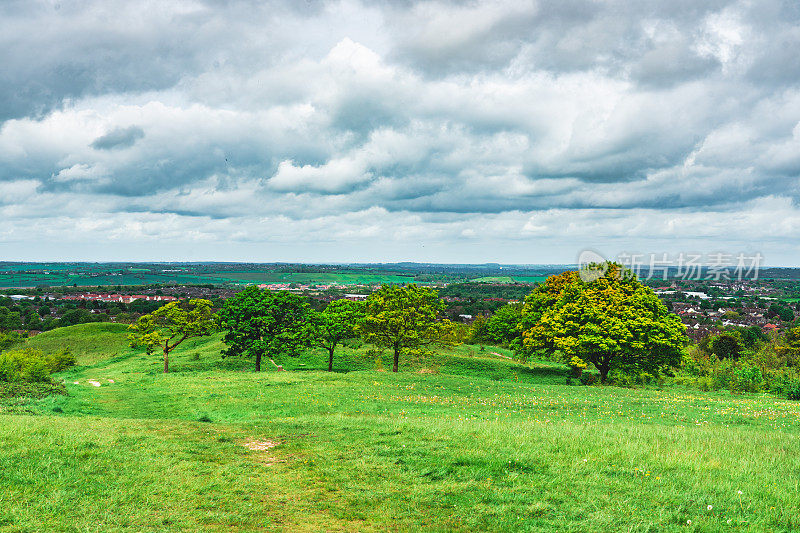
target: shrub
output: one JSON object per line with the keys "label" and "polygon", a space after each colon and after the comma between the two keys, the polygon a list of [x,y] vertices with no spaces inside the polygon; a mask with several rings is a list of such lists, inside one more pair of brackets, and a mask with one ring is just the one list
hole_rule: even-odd
{"label": "shrub", "polygon": [[610,374],[609,381],[612,385],[629,388],[634,388],[654,384],[663,385],[663,378],[659,375],[657,376],[653,374],[646,372],[626,371],[618,370]]}
{"label": "shrub", "polygon": [[587,365],[583,360],[576,356],[573,356],[569,362],[568,365],[570,368],[572,376],[579,378]]}
{"label": "shrub", "polygon": [[709,391],[713,389],[714,384],[712,378],[708,376],[702,376],[697,379],[697,384],[701,391]]}
{"label": "shrub", "polygon": [[719,360],[712,354],[703,350],[700,346],[693,346],[686,347],[682,355],[682,360],[681,364],[682,368],[691,374],[698,376],[702,376],[709,375],[713,370],[713,366]]}
{"label": "shrub", "polygon": [[0,381],[13,382],[50,382],[50,371],[46,360],[44,356],[40,351],[29,349],[22,350],[12,350],[0,354]]}
{"label": "shrub", "polygon": [[583,373],[579,379],[580,379],[581,384],[587,386],[595,384],[598,380],[597,375],[589,373]]}
{"label": "shrub", "polygon": [[454,322],[451,327],[443,336],[448,342],[455,345],[458,344],[470,344],[473,339],[472,336],[472,329],[470,325],[461,323]]}
{"label": "shrub", "polygon": [[38,382],[34,383],[18,382],[4,382],[0,381],[0,398],[33,398],[37,399],[52,395],[67,395],[66,389],[63,383]]}
{"label": "shrub", "polygon": [[748,365],[744,365],[734,369],[733,375],[734,380],[730,388],[732,392],[758,392],[762,390],[763,380],[763,376],[761,370],[757,367]]}
{"label": "shrub", "polygon": [[715,365],[710,376],[712,390],[728,389],[732,392],[761,392],[765,387],[765,382],[764,377],[760,368],[756,366],[747,364],[738,364],[728,358]]}
{"label": "shrub", "polygon": [[797,368],[789,367],[785,367],[774,369],[768,369],[763,372],[764,384],[765,389],[777,394],[786,395],[790,389],[800,384],[800,373]]}
{"label": "shrub", "polygon": [[787,390],[786,388],[787,399],[792,400],[800,400],[800,381],[794,381],[788,385]]}
{"label": "shrub", "polygon": [[67,347],[58,352],[52,354],[48,354],[45,356],[51,373],[60,372],[77,364],[77,361],[75,357]]}
{"label": "shrub", "polygon": [[50,382],[50,373],[61,371],[77,363],[75,358],[68,349],[54,354],[43,354],[40,350],[28,348],[3,352],[0,356],[0,381],[7,382],[26,382],[30,383],[43,382]]}
{"label": "shrub", "polygon": [[0,332],[0,351],[5,350],[11,347],[24,341],[24,337],[20,334],[16,332],[12,331],[7,333]]}
{"label": "shrub", "polygon": [[629,388],[634,388],[638,385],[634,375],[623,372],[615,371],[609,378],[608,383],[615,386]]}

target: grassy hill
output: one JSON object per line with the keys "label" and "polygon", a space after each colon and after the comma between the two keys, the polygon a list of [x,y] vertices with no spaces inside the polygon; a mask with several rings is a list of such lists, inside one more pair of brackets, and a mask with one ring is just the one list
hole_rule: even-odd
{"label": "grassy hill", "polygon": [[85,365],[109,358],[129,350],[127,338],[127,326],[123,324],[105,323],[89,323],[46,331],[28,340],[28,346],[47,352],[57,351],[68,346],[78,360],[78,364]]}
{"label": "grassy hill", "polygon": [[390,359],[370,356],[365,346],[350,346],[337,357],[334,373],[324,372],[325,354],[313,350],[296,359],[280,361],[288,371],[252,373],[250,360],[219,357],[220,336],[187,342],[172,357],[173,374],[163,375],[159,358],[129,350],[120,326],[92,324],[48,332],[28,342],[45,350],[70,345],[83,365],[62,375],[70,395],[0,403],[0,531],[503,531],[791,531],[800,529],[800,410],[798,404],[768,396],[565,385],[565,368],[552,363],[517,364],[501,349],[462,346],[423,358],[405,358],[398,375],[383,371]]}

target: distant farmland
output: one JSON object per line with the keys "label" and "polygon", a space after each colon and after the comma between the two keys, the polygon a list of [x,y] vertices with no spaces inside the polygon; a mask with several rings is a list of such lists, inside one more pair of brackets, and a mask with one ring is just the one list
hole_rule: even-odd
{"label": "distant farmland", "polygon": [[[295,272],[285,266],[246,264],[183,263],[179,264],[121,263],[0,263],[0,289],[37,287],[44,286],[128,286],[162,284],[188,285],[193,284],[261,284],[294,283],[304,285],[406,284],[415,282],[415,277],[421,274],[420,283],[459,282],[467,281],[499,284],[543,282],[546,276],[539,275],[493,275],[471,278],[469,272],[461,272],[456,276],[444,269],[439,273],[412,269],[385,269],[375,268],[363,269],[319,266],[319,272],[308,272],[311,268],[299,266]],[[540,274],[538,270],[529,274]]]}
{"label": "distant farmland", "polygon": [[414,283],[414,277],[409,275],[356,273],[298,273],[276,272],[227,272],[216,274],[216,279],[222,278],[230,282],[249,283],[287,283],[310,284],[337,284],[346,285],[365,284]]}
{"label": "distant farmland", "polygon": [[155,284],[195,284],[224,283],[230,280],[208,276],[190,275],[171,275],[136,273],[117,274],[111,273],[99,273],[94,275],[86,273],[72,274],[61,272],[53,272],[49,274],[38,274],[21,272],[12,274],[6,273],[0,273],[0,288],[48,286],[54,287],[59,286],[125,286]]}
{"label": "distant farmland", "polygon": [[106,265],[82,265],[78,266],[62,264],[50,265],[25,265],[28,270],[22,270],[18,265],[4,266],[0,272],[0,288],[15,288],[45,286],[126,286],[156,284],[235,284],[266,283],[329,284],[349,285],[364,284],[413,283],[415,278],[411,275],[350,272],[322,272],[318,273],[267,271],[246,271],[192,272],[189,268],[178,271],[138,268],[110,268]]}
{"label": "distant farmland", "polygon": [[485,283],[536,283],[543,282],[548,276],[487,276],[469,280],[470,282]]}
{"label": "distant farmland", "polygon": [[209,275],[193,272],[187,268],[173,269],[129,267],[125,265],[73,263],[31,263],[23,264],[5,263],[0,266],[0,288],[51,286],[123,286],[157,284],[195,284],[224,283],[228,280]]}

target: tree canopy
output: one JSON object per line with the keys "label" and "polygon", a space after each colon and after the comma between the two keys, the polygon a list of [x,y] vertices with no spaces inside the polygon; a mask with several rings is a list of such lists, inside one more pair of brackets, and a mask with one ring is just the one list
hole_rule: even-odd
{"label": "tree canopy", "polygon": [[357,327],[364,316],[364,303],[341,299],[330,302],[322,312],[312,312],[312,319],[314,327],[313,335],[314,343],[328,351],[328,371],[333,371],[333,360],[335,349],[343,340],[357,336]]}
{"label": "tree canopy", "polygon": [[777,348],[778,354],[784,358],[788,366],[792,366],[795,367],[800,366],[800,327],[794,327],[789,330]]}
{"label": "tree canopy", "polygon": [[217,329],[212,303],[208,300],[202,299],[192,299],[178,302],[171,302],[157,309],[151,313],[140,317],[137,322],[129,326],[129,338],[131,347],[145,347],[148,354],[152,354],[157,346],[162,349],[164,361],[164,373],[169,372],[169,353],[184,341],[190,338],[210,335]]}
{"label": "tree canopy", "polygon": [[615,263],[605,264],[604,273],[589,283],[581,280],[577,272],[567,272],[550,278],[527,298],[523,310],[523,345],[528,352],[539,350],[561,353],[568,362],[574,356],[591,363],[597,368],[604,383],[611,370],[636,369],[656,373],[664,366],[678,364],[680,360],[680,348],[685,338],[685,328],[678,317],[670,313],[651,289],[643,285],[631,273]]}
{"label": "tree canopy", "polygon": [[440,319],[446,306],[438,297],[438,293],[432,289],[412,284],[404,287],[390,285],[384,286],[369,296],[365,303],[365,317],[358,329],[368,342],[393,349],[393,371],[398,372],[400,354],[412,350],[418,350],[434,344],[443,344],[451,325],[451,321]]}
{"label": "tree canopy", "polygon": [[521,304],[508,304],[498,310],[487,320],[481,325],[478,334],[479,340],[483,340],[491,343],[515,346],[520,336],[520,330]]}
{"label": "tree canopy", "polygon": [[303,297],[286,291],[271,291],[251,286],[226,301],[219,313],[220,324],[227,332],[223,340],[229,346],[222,354],[226,356],[243,356],[255,358],[255,370],[260,372],[262,356],[272,360],[281,355],[296,356],[302,348],[309,344],[311,337],[309,305]]}
{"label": "tree canopy", "polygon": [[711,340],[710,345],[711,351],[720,359],[725,359],[730,358],[735,360],[739,358],[742,348],[739,335],[728,333],[723,333],[716,336]]}

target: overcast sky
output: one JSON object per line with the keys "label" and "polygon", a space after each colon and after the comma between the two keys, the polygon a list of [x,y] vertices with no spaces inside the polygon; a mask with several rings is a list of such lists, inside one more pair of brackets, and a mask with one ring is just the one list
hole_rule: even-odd
{"label": "overcast sky", "polygon": [[723,1],[394,1],[54,1],[4,0],[0,12],[0,260],[78,260],[395,261],[538,263],[573,262],[584,247],[612,256],[620,252],[761,252],[771,265],[800,265],[800,3],[795,0]]}

